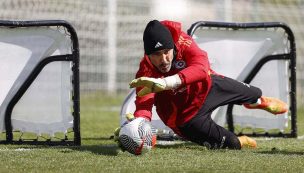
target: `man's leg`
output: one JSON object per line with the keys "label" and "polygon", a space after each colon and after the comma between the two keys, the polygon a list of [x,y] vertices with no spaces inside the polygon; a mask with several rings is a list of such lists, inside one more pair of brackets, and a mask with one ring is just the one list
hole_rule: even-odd
{"label": "man's leg", "polygon": [[203,105],[200,110],[198,114],[204,114],[208,112],[212,111],[218,107],[221,106],[229,104],[251,104],[256,103],[258,99],[262,96],[262,91],[258,88],[254,86],[240,82],[230,78],[216,75],[211,75],[212,81],[212,85],[211,89],[208,94]]}
{"label": "man's leg", "polygon": [[200,145],[206,146],[207,148],[212,149],[228,148],[231,149],[241,149],[242,145],[241,145],[240,141],[236,135],[224,128],[218,125],[212,120],[210,115],[206,115],[202,116],[197,116],[192,119],[188,122],[179,128],[181,132],[187,139]]}
{"label": "man's leg", "polygon": [[195,117],[179,128],[182,134],[190,140],[201,145],[204,145],[210,148],[222,148],[239,149],[243,146],[248,145],[252,147],[256,147],[255,141],[247,137],[239,138],[237,136],[226,129],[216,124],[211,118],[211,114],[213,110],[220,106],[232,103],[233,104],[254,103],[261,97],[262,93],[260,89],[253,86],[248,85],[226,77],[216,76],[218,75],[212,75],[212,87],[203,105]]}
{"label": "man's leg", "polygon": [[287,112],[288,108],[287,104],[280,100],[275,98],[268,97],[262,96],[262,91],[258,88],[235,80],[227,77],[218,76],[216,75],[212,75],[212,86],[211,90],[208,95],[204,104],[204,109],[201,109],[199,113],[205,113],[211,110],[213,110],[220,106],[230,104],[239,104],[239,105],[243,104],[246,108],[251,109],[262,109],[267,111],[273,114],[281,114]]}

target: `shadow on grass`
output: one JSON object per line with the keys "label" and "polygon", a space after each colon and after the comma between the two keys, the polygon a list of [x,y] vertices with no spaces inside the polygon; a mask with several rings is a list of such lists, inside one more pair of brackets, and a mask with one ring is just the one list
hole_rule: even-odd
{"label": "shadow on grass", "polygon": [[258,151],[254,153],[265,154],[274,154],[289,155],[294,155],[303,156],[304,154],[304,150],[303,152],[301,151],[289,151],[283,150],[273,149],[270,151]]}
{"label": "shadow on grass", "polygon": [[94,140],[92,141],[97,140],[113,140],[113,138],[109,137],[88,137],[86,138],[82,138],[82,140]]}
{"label": "shadow on grass", "polygon": [[[71,149],[79,151],[88,151],[98,155],[102,155],[115,156],[120,152],[120,150],[116,144],[102,144],[98,145],[94,144],[95,145],[82,145],[78,147],[71,147]],[[197,144],[191,142],[179,141],[166,141],[169,143],[161,144],[162,145],[158,144],[156,146],[157,148],[168,149],[186,148],[191,149],[191,148],[196,149],[194,148],[200,147],[205,148],[205,147],[197,145]],[[100,141],[101,143],[106,142],[106,143],[114,139],[110,138],[112,137],[94,137],[90,138],[82,138],[83,141]]]}
{"label": "shadow on grass", "polygon": [[[86,143],[80,146],[76,146],[69,148],[73,150],[88,152],[87,151],[97,155],[102,155],[115,156],[118,154],[119,150],[118,146],[114,143],[112,143],[113,139],[110,137],[104,136],[100,136],[102,137],[90,137],[82,138],[82,143]],[[87,144],[88,141],[90,143],[90,141],[94,143],[94,144]],[[96,144],[97,143],[99,144]]]}
{"label": "shadow on grass", "polygon": [[63,146],[57,145],[58,146],[41,145],[11,145],[10,144],[9,149],[19,151],[28,150],[47,149],[53,149],[59,151],[57,152],[66,153],[70,153],[74,151],[86,152],[90,152],[97,155],[103,155],[114,156],[118,155],[119,149],[117,145],[115,144],[102,144],[98,145],[94,144],[95,145],[91,145],[71,146]]}
{"label": "shadow on grass", "polygon": [[[42,145],[15,145],[11,148],[20,149],[53,149],[58,151],[59,152],[68,154],[73,152],[74,151],[85,152],[89,152],[96,155],[115,156],[117,156],[120,151],[121,151],[117,145],[116,143],[112,142],[114,140],[109,137],[89,137],[85,138],[82,138],[82,143],[84,143],[80,146],[66,146],[60,145],[56,146]],[[157,144],[155,148],[166,149],[177,149],[181,148],[197,150],[197,149],[202,150],[208,150],[207,148],[191,142],[183,141],[166,141],[161,144]]]}
{"label": "shadow on grass", "polygon": [[117,156],[119,151],[119,149],[116,144],[112,144],[110,145],[85,145],[74,147],[68,147],[68,148],[76,151],[89,152],[90,152],[97,155],[102,155],[113,156]]}

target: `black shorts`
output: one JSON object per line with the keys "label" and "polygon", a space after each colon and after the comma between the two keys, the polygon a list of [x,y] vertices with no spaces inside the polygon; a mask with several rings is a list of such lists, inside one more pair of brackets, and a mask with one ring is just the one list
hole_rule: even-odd
{"label": "black shorts", "polygon": [[212,111],[221,106],[229,104],[234,104],[255,103],[257,99],[261,97],[262,91],[258,88],[235,80],[230,78],[216,75],[211,76],[212,81],[212,85],[204,103],[198,112],[196,116],[189,121],[183,125],[179,127],[181,132],[187,139],[191,141],[214,149],[219,148],[225,148],[240,149],[240,144],[237,136],[233,133],[222,127],[218,125],[213,121],[211,117]]}

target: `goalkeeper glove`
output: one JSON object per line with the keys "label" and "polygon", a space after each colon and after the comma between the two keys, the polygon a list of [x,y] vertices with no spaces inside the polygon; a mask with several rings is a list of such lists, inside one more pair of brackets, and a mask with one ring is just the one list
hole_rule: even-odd
{"label": "goalkeeper glove", "polygon": [[156,78],[142,77],[132,80],[130,84],[130,88],[139,87],[145,87],[141,90],[136,94],[141,97],[150,93],[155,93],[160,92],[166,90],[174,89],[180,86],[181,84],[181,80],[178,74],[175,75],[166,77],[167,78]]}

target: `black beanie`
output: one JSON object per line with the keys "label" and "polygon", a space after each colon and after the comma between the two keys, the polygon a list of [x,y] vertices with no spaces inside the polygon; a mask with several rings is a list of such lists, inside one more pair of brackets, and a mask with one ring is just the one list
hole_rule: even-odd
{"label": "black beanie", "polygon": [[157,20],[153,20],[148,23],[144,31],[143,38],[145,54],[148,55],[159,50],[166,49],[173,49],[174,47],[174,42],[171,34],[168,28],[167,28]]}

